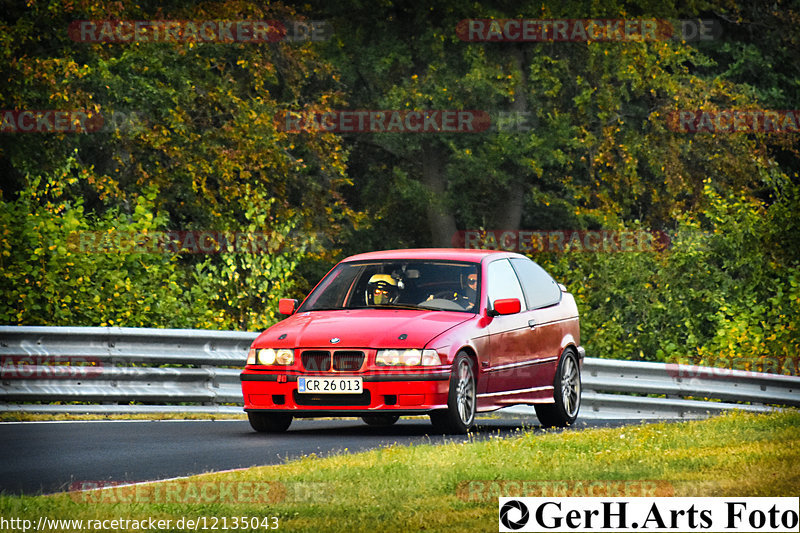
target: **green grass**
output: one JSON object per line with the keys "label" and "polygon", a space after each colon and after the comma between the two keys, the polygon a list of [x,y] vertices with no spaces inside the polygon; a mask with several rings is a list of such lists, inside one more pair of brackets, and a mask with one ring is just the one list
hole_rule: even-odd
{"label": "green grass", "polygon": [[[586,494],[588,487],[619,487],[628,480],[629,496],[649,495],[641,487],[658,487],[656,495],[695,496],[797,496],[800,486],[800,412],[794,410],[765,416],[736,412],[699,422],[667,423],[561,432],[522,431],[510,437],[441,445],[394,446],[357,454],[346,453],[326,458],[312,456],[280,465],[198,476],[176,483],[140,487],[136,496],[131,488],[92,493],[26,497],[0,496],[0,516],[36,519],[40,516],[86,519],[159,517],[174,520],[183,517],[278,516],[280,531],[452,531],[497,530],[497,496],[562,495],[564,486],[575,495]],[[270,492],[261,491],[258,503],[238,503],[230,493],[219,502],[194,503],[205,486],[265,487],[268,482]],[[524,494],[506,492],[500,482],[528,481]],[[118,503],[124,497],[134,503]]]}

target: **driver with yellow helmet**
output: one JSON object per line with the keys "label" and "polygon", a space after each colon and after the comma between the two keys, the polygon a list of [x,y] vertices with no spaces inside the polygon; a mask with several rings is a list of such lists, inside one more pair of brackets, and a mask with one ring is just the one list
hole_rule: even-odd
{"label": "driver with yellow helmet", "polygon": [[374,274],[368,282],[365,296],[367,305],[389,305],[395,303],[399,296],[399,291],[403,288],[402,281],[398,282],[395,278],[387,274]]}

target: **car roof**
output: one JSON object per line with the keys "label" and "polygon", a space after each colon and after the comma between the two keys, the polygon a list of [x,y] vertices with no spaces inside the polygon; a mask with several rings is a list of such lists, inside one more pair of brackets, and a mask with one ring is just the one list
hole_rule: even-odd
{"label": "car roof", "polygon": [[379,251],[363,253],[348,257],[344,261],[348,262],[353,261],[390,259],[395,260],[416,260],[431,259],[461,261],[476,262],[480,262],[488,256],[496,255],[522,257],[518,254],[497,250],[449,248],[421,248],[419,249],[400,249]]}

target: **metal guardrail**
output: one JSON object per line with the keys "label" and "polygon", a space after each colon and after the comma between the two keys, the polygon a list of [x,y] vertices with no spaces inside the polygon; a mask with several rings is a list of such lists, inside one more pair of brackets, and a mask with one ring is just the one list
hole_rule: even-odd
{"label": "metal guardrail", "polygon": [[[654,420],[677,419],[699,419],[728,410],[737,409],[755,412],[768,412],[779,406],[800,407],[800,377],[710,367],[592,358],[586,358],[582,371],[582,403],[579,419],[637,419]],[[524,415],[535,414],[532,407],[516,406],[504,410],[511,414]]]}
{"label": "metal guardrail", "polygon": [[[97,327],[34,327],[0,326],[0,411],[83,413],[222,412],[242,412],[241,407],[220,405],[228,403],[242,403],[239,375],[250,345],[258,333],[205,330]],[[100,405],[54,405],[53,402],[96,402]],[[45,402],[49,404],[34,405],[26,402]]]}
{"label": "metal guardrail", "polygon": [[[249,332],[137,328],[100,328],[0,326],[0,411],[51,413],[167,413],[172,412],[241,413],[242,398],[239,377],[250,344],[257,334]],[[800,406],[800,377],[684,365],[585,358],[582,375],[583,391],[580,419],[693,419],[732,409],[764,412],[779,406]],[[512,416],[533,416],[533,407],[517,406],[504,409],[499,413]],[[78,404],[63,402],[94,402]]]}

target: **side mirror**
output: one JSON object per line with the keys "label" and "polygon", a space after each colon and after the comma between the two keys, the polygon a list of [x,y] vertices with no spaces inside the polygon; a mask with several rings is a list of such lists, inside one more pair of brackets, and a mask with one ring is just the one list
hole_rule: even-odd
{"label": "side mirror", "polygon": [[295,299],[279,299],[279,313],[283,315],[293,315],[299,302]]}
{"label": "side mirror", "polygon": [[499,299],[495,301],[492,307],[489,311],[489,316],[506,315],[519,313],[521,309],[521,303],[519,299],[515,298],[509,298],[505,299]]}

